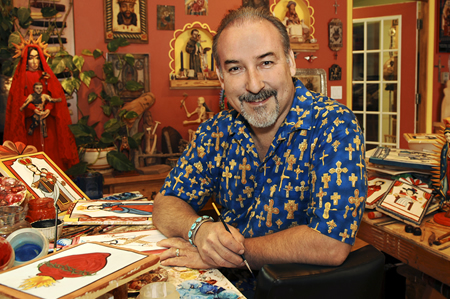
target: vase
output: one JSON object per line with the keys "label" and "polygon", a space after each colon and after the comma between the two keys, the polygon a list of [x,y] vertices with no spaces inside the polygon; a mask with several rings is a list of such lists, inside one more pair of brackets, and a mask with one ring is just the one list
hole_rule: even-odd
{"label": "vase", "polygon": [[108,164],[107,159],[107,153],[116,149],[115,147],[109,147],[107,148],[86,148],[82,160],[83,161],[88,163],[88,169],[104,174],[107,173],[111,173],[114,169]]}

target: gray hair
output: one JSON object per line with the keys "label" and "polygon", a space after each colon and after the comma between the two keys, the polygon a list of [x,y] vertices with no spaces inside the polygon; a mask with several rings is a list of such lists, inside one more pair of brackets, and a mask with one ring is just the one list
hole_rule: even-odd
{"label": "gray hair", "polygon": [[242,24],[246,21],[267,20],[277,29],[280,34],[281,41],[283,45],[284,53],[289,61],[290,44],[289,37],[285,26],[278,18],[274,16],[266,9],[262,7],[258,8],[248,7],[241,7],[236,10],[230,10],[226,16],[222,20],[219,26],[216,34],[213,38],[212,50],[217,67],[220,73],[222,73],[222,69],[221,69],[218,51],[218,46],[220,37],[223,30],[230,26],[234,25],[238,23]]}

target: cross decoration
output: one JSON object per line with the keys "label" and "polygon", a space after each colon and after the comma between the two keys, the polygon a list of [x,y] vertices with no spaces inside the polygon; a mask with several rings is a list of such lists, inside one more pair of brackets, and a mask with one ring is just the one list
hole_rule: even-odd
{"label": "cross decoration", "polygon": [[334,1],[336,2],[332,5],[335,7],[335,14],[337,14],[337,10],[340,5],[338,3],[337,5],[337,0]]}

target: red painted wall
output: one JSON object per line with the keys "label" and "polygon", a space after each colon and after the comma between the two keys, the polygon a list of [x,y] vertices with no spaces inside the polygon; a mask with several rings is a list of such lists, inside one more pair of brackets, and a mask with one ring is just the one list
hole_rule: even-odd
{"label": "red painted wall", "polygon": [[359,19],[385,16],[402,15],[402,39],[401,50],[402,48],[401,75],[402,84],[401,86],[400,127],[400,148],[408,148],[408,143],[403,137],[403,133],[414,133],[415,100],[416,80],[414,75],[416,72],[416,53],[415,49],[417,44],[416,37],[416,2],[409,2],[407,3],[395,4],[383,6],[376,6],[353,9],[353,19]]}
{"label": "red painted wall", "polygon": [[[236,9],[242,4],[242,0],[233,0],[223,1],[209,0],[209,16],[190,16],[184,14],[184,1],[176,0],[167,0],[158,2],[148,1],[148,26],[149,44],[132,44],[119,51],[125,53],[150,53],[150,89],[156,97],[156,103],[151,109],[154,120],[162,123],[156,132],[159,136],[163,127],[172,126],[182,134],[183,138],[188,138],[188,129],[195,129],[196,125],[183,126],[182,121],[187,118],[184,109],[180,108],[180,102],[185,92],[189,95],[187,105],[189,111],[193,111],[197,104],[197,98],[201,96],[205,97],[207,105],[215,112],[219,112],[219,95],[220,89],[209,89],[169,90],[169,42],[173,37],[174,31],[156,30],[156,22],[157,4],[175,6],[175,29],[182,29],[186,23],[192,23],[196,21],[208,24],[212,30],[216,30],[222,17],[230,9]],[[328,95],[330,91],[330,86],[342,86],[344,103],[347,95],[345,86],[346,70],[346,37],[345,26],[347,21],[346,6],[345,1],[340,1],[337,14],[335,15],[334,0],[310,0],[310,6],[314,7],[315,29],[315,37],[319,43],[320,49],[314,53],[300,53],[296,58],[297,68],[324,68],[328,75],[328,69],[333,64],[338,64],[342,69],[342,81],[328,81]],[[81,55],[83,48],[93,50],[97,48],[106,51],[106,44],[104,40],[103,1],[77,0],[74,4],[75,34],[75,50],[77,55]],[[78,101],[82,114],[90,114],[90,124],[99,121],[104,122],[108,119],[102,114],[99,100],[90,105],[87,102],[87,96],[94,88],[98,93],[102,88],[98,85],[87,90],[83,85],[78,95]],[[332,52],[328,47],[328,23],[331,19],[336,17],[341,19],[344,25],[344,46],[339,53],[336,61]],[[85,68],[101,73],[101,63],[97,62],[91,57],[85,57]],[[311,63],[307,62],[303,57],[311,54],[319,57]],[[306,4],[309,0],[304,0]],[[269,1],[273,4],[274,0]]]}

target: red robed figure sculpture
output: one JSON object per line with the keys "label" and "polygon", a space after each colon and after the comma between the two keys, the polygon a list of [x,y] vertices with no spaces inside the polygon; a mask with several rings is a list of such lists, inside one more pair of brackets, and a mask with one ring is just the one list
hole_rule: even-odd
{"label": "red robed figure sculpture", "polygon": [[[22,41],[21,45],[15,45],[17,49],[16,57],[22,55],[14,74],[7,102],[4,140],[19,141],[36,147],[38,151],[43,151],[64,171],[79,162],[75,140],[68,126],[72,124],[64,92],[60,83],[46,62],[43,50],[47,46],[39,40]],[[39,92],[49,96],[58,101],[45,101],[40,107],[35,100],[27,104],[23,105],[30,94],[37,94],[39,100]],[[38,82],[42,83],[42,88],[35,88],[34,84]],[[35,118],[42,120],[36,123]],[[33,127],[33,120],[37,126]],[[39,112],[41,116],[36,117]]]}

